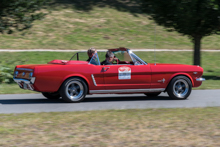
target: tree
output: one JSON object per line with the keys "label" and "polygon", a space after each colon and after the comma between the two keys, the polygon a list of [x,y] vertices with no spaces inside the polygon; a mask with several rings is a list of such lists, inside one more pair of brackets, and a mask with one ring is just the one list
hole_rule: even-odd
{"label": "tree", "polygon": [[220,31],[220,0],[142,0],[142,4],[143,12],[149,14],[152,19],[158,24],[167,27],[169,31],[176,31],[184,35],[187,35],[192,41],[194,45],[194,65],[200,65],[200,55],[201,41],[203,37],[208,36],[214,34],[218,34]]}
{"label": "tree", "polygon": [[10,34],[11,33],[15,30],[21,31],[29,28],[32,26],[32,22],[35,20],[40,19],[44,17],[45,13],[40,12],[41,9],[45,7],[48,3],[49,0],[1,0],[0,3],[0,32],[2,33],[6,32]]}

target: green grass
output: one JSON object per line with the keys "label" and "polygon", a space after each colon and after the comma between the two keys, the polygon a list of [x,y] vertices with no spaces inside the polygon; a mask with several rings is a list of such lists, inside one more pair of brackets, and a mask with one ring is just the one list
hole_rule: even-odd
{"label": "green grass", "polygon": [[127,110],[112,110],[98,111],[76,112],[37,113],[13,114],[0,114],[1,121],[0,132],[0,146],[27,146],[74,146],[72,147],[95,146],[101,147],[110,146],[114,146],[118,147],[125,146],[131,147],[136,146],[167,146],[171,147],[180,146],[185,147],[192,146],[203,147],[204,145],[208,147],[216,146],[220,146],[220,139],[219,141],[220,133],[220,107],[214,108],[201,108],[179,109],[145,109],[139,110],[135,109]]}
{"label": "green grass", "polygon": [[[5,65],[13,69],[16,65],[25,64],[43,64],[47,63],[52,60],[55,59],[69,60],[74,53],[72,51],[71,53],[65,52],[59,53],[61,52],[26,52],[10,53],[2,52],[0,55],[0,60],[1,58],[0,64]],[[219,67],[220,59],[220,52],[202,52],[202,66],[204,70],[204,72],[203,77],[207,79],[206,80],[199,88],[194,88],[197,89],[220,89],[220,65]],[[156,59],[157,63],[172,63],[187,64],[191,64],[192,62],[192,52],[157,52],[156,55]],[[7,94],[12,93],[10,94],[19,93],[31,93],[32,91],[20,89],[18,85],[14,84],[0,84],[0,94]],[[154,52],[135,52],[136,54],[144,60],[149,63],[154,63]],[[86,53],[85,52],[85,57],[87,57]],[[104,51],[103,54],[102,52],[103,56],[102,59],[104,56]]]}
{"label": "green grass", "polygon": [[[52,10],[43,20],[38,20],[34,22],[34,26],[29,30],[24,32],[18,32],[11,35],[4,34],[0,34],[0,48],[5,49],[76,49],[87,49],[93,46],[99,49],[103,49],[115,47],[142,48],[153,48],[156,41],[156,48],[177,49],[192,49],[194,44],[185,36],[180,35],[176,32],[167,32],[166,29],[160,26],[156,26],[156,34],[155,31],[155,25],[153,21],[148,19],[146,15],[140,13],[133,15],[132,13],[119,11],[108,7],[95,7],[88,12],[78,10],[70,6],[62,7],[61,3],[57,8]],[[215,35],[204,38],[202,41],[202,49],[220,49],[220,36]]]}
{"label": "green grass", "polygon": [[19,88],[19,86],[15,83],[11,84],[0,84],[0,94],[19,94],[34,93],[38,93],[33,91],[27,90],[26,90]]}

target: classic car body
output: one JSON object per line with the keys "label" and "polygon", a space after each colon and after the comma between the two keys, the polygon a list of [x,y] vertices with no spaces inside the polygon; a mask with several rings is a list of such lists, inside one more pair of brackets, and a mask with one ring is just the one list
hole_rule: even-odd
{"label": "classic car body", "polygon": [[130,93],[144,93],[148,96],[156,96],[163,92],[168,92],[169,96],[175,99],[186,99],[190,94],[192,87],[199,87],[205,79],[202,78],[203,70],[201,67],[192,65],[170,64],[151,64],[147,63],[134,54],[131,50],[124,48],[118,48],[114,49],[108,49],[113,52],[116,57],[120,58],[117,63],[110,65],[100,65],[99,55],[96,53],[91,59],[98,63],[98,65],[91,64],[92,62],[83,61],[79,59],[79,52],[72,56],[78,58],[75,60],[53,60],[47,64],[31,65],[16,65],[14,73],[14,80],[21,88],[41,92],[46,97],[50,99],[57,99],[61,97],[68,102],[78,102],[83,100],[87,94],[106,94],[113,93],[117,94]]}

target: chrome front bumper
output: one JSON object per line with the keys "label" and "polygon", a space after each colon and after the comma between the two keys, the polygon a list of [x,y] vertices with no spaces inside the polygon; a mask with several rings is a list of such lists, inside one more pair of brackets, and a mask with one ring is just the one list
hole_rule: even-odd
{"label": "chrome front bumper", "polygon": [[205,81],[205,78],[197,78],[196,81]]}
{"label": "chrome front bumper", "polygon": [[35,77],[32,77],[31,80],[21,79],[17,78],[13,78],[13,79],[20,87],[21,88],[23,89],[34,90],[34,89],[33,85],[35,81]]}

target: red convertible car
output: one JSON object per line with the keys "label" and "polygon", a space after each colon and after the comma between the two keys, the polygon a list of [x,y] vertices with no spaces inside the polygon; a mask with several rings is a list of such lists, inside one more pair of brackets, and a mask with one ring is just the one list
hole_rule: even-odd
{"label": "red convertible car", "polygon": [[63,100],[67,102],[79,102],[83,100],[87,94],[112,94],[139,93],[143,93],[148,96],[156,96],[163,92],[167,92],[170,97],[174,99],[185,99],[190,95],[192,87],[199,87],[205,79],[202,78],[203,70],[200,66],[175,64],[153,64],[145,62],[136,55],[131,50],[124,48],[118,48],[114,49],[110,49],[118,59],[118,61],[111,65],[100,65],[100,59],[104,59],[104,54],[100,52],[94,54],[90,61],[86,61],[87,56],[85,52],[76,52],[70,60],[53,60],[46,64],[34,65],[16,65],[14,73],[14,80],[21,88],[41,92],[47,99],[58,99],[62,97]]}

